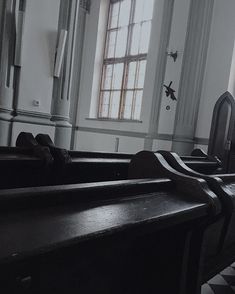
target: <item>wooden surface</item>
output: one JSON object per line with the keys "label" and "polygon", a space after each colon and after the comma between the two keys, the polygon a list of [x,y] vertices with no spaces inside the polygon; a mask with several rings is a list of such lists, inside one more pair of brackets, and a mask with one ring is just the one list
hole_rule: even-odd
{"label": "wooden surface", "polygon": [[[110,234],[137,226],[154,224],[156,230],[169,227],[167,226],[183,223],[190,220],[206,216],[208,208],[208,204],[197,201],[176,193],[166,182],[159,191],[128,198],[121,198],[117,200],[111,200],[103,202],[86,204],[75,203],[72,205],[60,205],[47,207],[43,207],[39,209],[23,209],[19,211],[8,211],[0,214],[0,230],[1,234],[0,251],[0,262],[4,262],[22,258],[42,252],[53,250],[57,247],[61,247],[76,243],[86,239],[100,237],[106,234]],[[50,197],[50,191],[47,196]]]}

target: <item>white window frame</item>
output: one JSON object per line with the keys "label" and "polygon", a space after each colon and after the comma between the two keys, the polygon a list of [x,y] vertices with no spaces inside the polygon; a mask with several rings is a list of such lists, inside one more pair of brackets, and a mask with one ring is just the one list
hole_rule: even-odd
{"label": "white window frame", "polygon": [[163,18],[165,6],[164,0],[155,0],[152,23],[152,28],[151,32],[149,48],[144,86],[142,107],[139,121],[112,119],[104,119],[98,118],[97,113],[99,98],[100,85],[102,73],[103,59],[106,31],[106,27],[109,9],[109,0],[91,0],[91,10],[87,17],[84,44],[83,57],[79,95],[77,122],[79,126],[92,127],[104,129],[114,129],[133,132],[147,132],[149,127],[153,99],[156,99],[156,91],[155,87],[157,76],[159,73],[157,67],[159,57],[162,58],[163,54],[165,54],[167,48],[162,48],[160,45],[161,35],[165,28],[161,25],[164,23]]}

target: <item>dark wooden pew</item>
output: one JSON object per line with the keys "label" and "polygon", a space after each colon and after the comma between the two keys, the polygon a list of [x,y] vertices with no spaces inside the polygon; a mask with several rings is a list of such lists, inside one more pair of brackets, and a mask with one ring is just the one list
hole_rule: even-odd
{"label": "dark wooden pew", "polygon": [[[95,152],[73,151],[69,151],[62,149],[56,147],[49,136],[50,135],[44,134],[38,134],[35,139],[41,145],[49,148],[56,162],[61,161],[57,155],[58,154],[66,154],[65,158],[71,158],[68,162],[74,169],[73,174],[77,173],[76,172],[76,167],[84,163],[87,164],[96,166],[102,162],[106,162],[106,164],[112,164],[114,167],[114,162],[120,163],[120,170],[111,175],[116,179],[125,179],[127,176],[127,171],[128,165],[130,161],[134,154],[114,153]],[[201,156],[196,156],[196,154],[193,156],[183,156],[181,157],[185,164],[197,171],[202,171],[202,170],[206,173],[210,173],[214,172],[220,168],[221,163],[218,159],[211,156],[209,158],[207,155]]]}
{"label": "dark wooden pew", "polygon": [[[235,261],[235,235],[234,231],[235,223],[235,175],[224,174],[220,174],[210,176],[195,172],[186,165],[181,159],[181,158],[174,153],[166,152],[161,151],[161,154],[144,151],[136,155],[136,156],[131,163],[130,167],[130,171],[134,178],[142,177],[159,176],[159,172],[163,175],[171,177],[170,172],[174,175],[175,171],[186,175],[200,178],[206,180],[210,189],[217,195],[220,200],[222,207],[221,217],[217,220],[217,228],[215,228],[214,224],[210,227],[211,233],[205,236],[204,244],[203,269],[201,275],[202,282],[205,282],[230,264]],[[163,155],[170,166],[164,172],[165,166],[159,164],[159,158]],[[143,168],[139,175],[137,174],[138,166]]]}
{"label": "dark wooden pew", "polygon": [[154,180],[134,180],[47,187],[13,189],[0,191],[0,291],[5,294],[26,293],[82,293],[114,294],[145,293],[169,293],[180,294],[187,293],[194,294],[198,293],[198,273],[200,266],[200,262],[203,234],[209,222],[220,214],[220,204],[216,196],[207,190],[205,181],[182,176],[180,181],[186,187],[193,185],[194,189],[190,194],[188,189],[183,190],[178,188],[176,182],[168,179]]}
{"label": "dark wooden pew", "polygon": [[[16,143],[18,147],[0,147],[0,188],[11,188],[33,186],[39,186],[77,183],[103,181],[122,180],[128,178],[128,166],[133,155],[129,154],[93,152],[68,151],[60,148],[56,148],[48,135],[42,134],[37,135],[35,140],[32,134],[22,132],[19,136]],[[199,171],[203,168],[209,172],[215,169],[219,165],[216,161],[200,158],[198,157],[194,160],[184,157],[185,163],[189,166]]]}
{"label": "dark wooden pew", "polygon": [[217,157],[221,162],[221,172],[228,173],[235,172],[235,109],[235,100],[233,96],[227,91],[219,97],[214,107],[211,126],[209,139],[208,150],[208,155],[201,150],[197,149],[192,152],[192,155],[200,156]]}

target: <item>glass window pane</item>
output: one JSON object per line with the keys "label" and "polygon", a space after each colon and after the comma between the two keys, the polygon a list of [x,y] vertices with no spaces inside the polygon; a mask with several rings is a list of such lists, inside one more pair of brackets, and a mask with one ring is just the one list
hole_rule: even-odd
{"label": "glass window pane", "polygon": [[[120,116],[120,104],[122,107],[121,118],[128,119],[140,119],[141,108],[146,66],[146,56],[148,51],[151,27],[151,21],[153,10],[154,0],[120,0],[110,4],[109,21],[105,49],[105,59],[104,64],[100,98],[100,106],[99,113],[100,117],[109,118],[114,118],[118,119]],[[130,45],[127,41],[130,32]],[[131,20],[131,14],[133,11],[133,19]],[[130,20],[134,22],[130,27]],[[132,55],[135,58],[131,59]]]}
{"label": "glass window pane", "polygon": [[111,89],[112,74],[113,72],[113,66],[112,64],[110,65],[104,66],[103,73],[103,89]]}
{"label": "glass window pane", "polygon": [[127,37],[128,29],[129,28],[125,27],[118,30],[117,40],[116,44],[115,57],[124,57],[126,52],[127,41]]}
{"label": "glass window pane", "polygon": [[108,32],[107,38],[106,55],[109,59],[110,58],[114,57],[115,49],[116,38],[117,32],[115,29],[114,31],[112,31]]}
{"label": "glass window pane", "polygon": [[139,24],[135,24],[133,27],[132,37],[131,44],[131,55],[135,55],[139,53],[139,46],[141,34],[141,25]]}
{"label": "glass window pane", "polygon": [[150,36],[151,26],[151,22],[144,22],[143,24],[142,22],[141,32],[140,49],[140,53],[147,53],[148,51]]}
{"label": "glass window pane", "polygon": [[133,91],[126,91],[125,99],[125,103],[124,107],[123,116],[124,119],[131,119],[132,104],[133,98]]}
{"label": "glass window pane", "polygon": [[119,19],[119,27],[127,26],[129,23],[130,16],[131,0],[125,0],[121,2],[121,5]]}
{"label": "glass window pane", "polygon": [[101,102],[102,100],[100,115],[102,117],[108,117],[109,104],[110,96],[110,92],[106,91],[105,91],[101,93],[101,97],[102,95],[101,100],[102,98]]}
{"label": "glass window pane", "polygon": [[135,105],[134,110],[133,119],[138,120],[140,119],[141,108],[142,100],[143,92],[142,90],[140,91],[136,91],[135,96]]}
{"label": "glass window pane", "polygon": [[116,28],[118,25],[118,18],[119,12],[120,2],[117,2],[113,4],[110,7],[110,13],[109,28]]}
{"label": "glass window pane", "polygon": [[128,75],[127,88],[129,89],[133,89],[135,86],[135,82],[136,70],[137,62],[130,62],[129,64],[128,71]]}
{"label": "glass window pane", "polygon": [[116,119],[118,118],[119,112],[120,99],[121,91],[113,91],[111,95],[112,95],[112,100],[110,108],[111,108],[110,111],[110,117]]}
{"label": "glass window pane", "polygon": [[[144,8],[144,4],[147,5],[148,5],[148,1],[149,0],[145,1],[147,0],[136,0],[135,10],[134,17],[134,23],[138,23],[142,21],[143,14]],[[145,3],[146,1],[147,3]]]}
{"label": "glass window pane", "polygon": [[148,0],[143,2],[145,2],[144,8],[143,6],[143,11],[142,20],[150,20],[152,19],[153,9],[154,0]]}
{"label": "glass window pane", "polygon": [[121,89],[122,84],[123,72],[124,65],[123,63],[119,63],[114,65],[113,76],[113,82],[112,89]]}
{"label": "glass window pane", "polygon": [[146,60],[142,60],[141,62],[140,60],[139,67],[138,75],[137,86],[135,87],[139,88],[143,88],[144,86],[145,73],[146,69]]}

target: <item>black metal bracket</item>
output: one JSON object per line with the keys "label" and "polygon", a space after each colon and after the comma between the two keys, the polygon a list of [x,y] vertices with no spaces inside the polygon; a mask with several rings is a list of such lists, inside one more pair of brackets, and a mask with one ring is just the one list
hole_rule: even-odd
{"label": "black metal bracket", "polygon": [[177,97],[176,99],[174,92],[175,94],[175,91],[172,87],[171,89],[172,82],[172,80],[167,87],[167,85],[163,85],[166,89],[165,91],[167,98],[169,95],[172,100],[177,100]]}
{"label": "black metal bracket", "polygon": [[178,57],[178,51],[173,52],[171,51],[172,52],[167,52],[167,56],[169,56],[173,58],[174,62],[176,62],[176,60]]}

